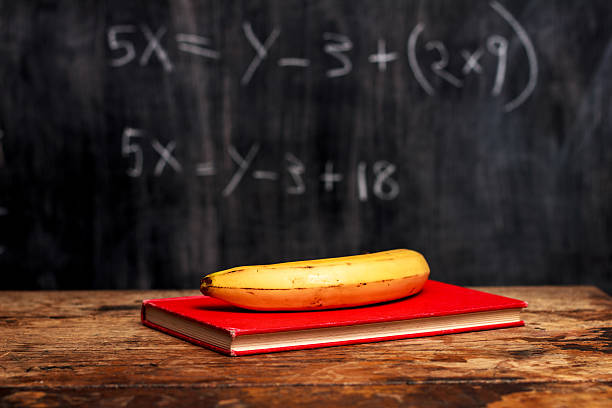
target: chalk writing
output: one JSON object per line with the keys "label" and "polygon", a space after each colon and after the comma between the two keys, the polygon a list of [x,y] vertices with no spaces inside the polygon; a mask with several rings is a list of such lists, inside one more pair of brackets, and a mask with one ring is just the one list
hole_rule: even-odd
{"label": "chalk writing", "polygon": [[212,176],[216,174],[216,170],[213,163],[209,162],[203,162],[205,163],[200,163],[196,165],[196,174],[199,176]]}
{"label": "chalk writing", "polygon": [[[118,54],[118,57],[111,59],[110,64],[113,67],[120,67],[128,64],[136,58],[136,50],[134,44],[126,39],[118,39],[119,35],[133,34],[137,31],[135,25],[117,25],[109,28],[107,32],[107,42],[110,49]],[[165,71],[169,72],[173,71],[173,65],[168,56],[160,41],[166,32],[166,28],[161,26],[154,34],[148,25],[142,24],[138,27],[148,42],[140,57],[139,62],[140,66],[146,66],[154,54],[162,65]]]}
{"label": "chalk writing", "polygon": [[205,37],[192,34],[186,34],[180,33],[175,36],[176,41],[178,44],[178,49],[181,51],[199,56],[216,60],[220,59],[220,54],[218,51],[203,47],[210,45],[210,40]]}
{"label": "chalk writing", "polygon": [[124,130],[122,136],[121,152],[123,157],[128,157],[133,156],[133,165],[126,171],[128,176],[133,177],[138,177],[142,174],[143,166],[143,154],[142,149],[139,144],[133,142],[132,139],[138,138],[142,137],[142,130],[127,127]]}
{"label": "chalk writing", "polygon": [[223,196],[229,196],[233,192],[240,182],[253,161],[259,150],[259,144],[254,144],[244,158],[238,153],[234,146],[229,146],[228,152],[233,161],[239,166],[236,171],[222,192]]}
{"label": "chalk writing", "polygon": [[453,85],[457,87],[462,87],[463,85],[462,81],[446,70],[449,63],[449,55],[447,50],[445,46],[442,42],[438,41],[431,41],[425,44],[425,48],[429,51],[435,50],[439,55],[439,59],[431,64],[431,68],[434,73],[446,81]]}
{"label": "chalk writing", "polygon": [[373,193],[379,198],[383,200],[391,200],[397,197],[399,193],[399,184],[391,177],[396,170],[396,166],[386,161],[376,161],[373,166],[373,170],[376,176],[373,187]]}
{"label": "chalk writing", "polygon": [[332,42],[328,43],[324,46],[324,52],[329,54],[340,62],[342,66],[338,68],[331,69],[325,72],[328,78],[332,78],[344,76],[350,73],[352,69],[352,63],[348,56],[343,53],[349,51],[354,47],[351,41],[347,36],[340,34],[326,32],[323,35],[324,40]]}
{"label": "chalk writing", "polygon": [[[496,1],[490,3],[491,8],[511,26],[524,48],[527,55],[529,66],[529,79],[524,89],[513,99],[504,105],[504,111],[509,112],[514,110],[524,103],[533,92],[537,83],[538,64],[534,47],[527,33],[509,11]],[[498,97],[501,93],[506,73],[508,40],[500,35],[491,35],[486,42],[486,49],[498,59],[494,83],[491,94]],[[409,64],[416,81],[427,94],[434,95],[436,91],[421,69],[416,52],[419,38],[426,28],[424,23],[418,23],[411,32],[407,44],[407,52]],[[425,49],[429,51],[436,51],[440,58],[431,65],[432,72],[447,82],[457,87],[463,87],[463,82],[445,69],[449,63],[449,54],[443,43],[436,40],[425,43]],[[484,70],[479,61],[483,53],[483,49],[479,48],[472,53],[465,49],[461,50],[461,56],[466,60],[461,70],[464,76],[474,72],[480,75]]]}
{"label": "chalk writing", "polygon": [[[149,143],[146,131],[126,126],[122,134],[121,154],[127,163],[126,175],[132,178],[142,177],[146,170],[159,178],[166,170],[178,175],[191,170],[199,177],[220,176],[213,161],[205,161],[184,167],[174,153],[178,147],[177,142],[172,140],[165,144],[154,138]],[[222,197],[229,197],[239,189],[241,184],[246,182],[250,179],[259,182],[283,182],[285,193],[292,195],[301,195],[306,193],[307,187],[306,179],[307,173],[306,165],[293,152],[285,152],[279,168],[260,168],[256,161],[262,149],[260,143],[254,143],[246,150],[240,151],[233,145],[228,145],[227,154],[234,165],[227,182],[221,191]],[[368,179],[368,164],[363,161],[358,162],[355,171],[348,178],[343,172],[336,170],[334,161],[326,160],[320,174],[316,174],[318,182],[325,192],[330,193],[341,183],[352,182],[354,174],[358,199],[363,202],[369,199],[370,189],[373,196],[381,200],[393,200],[399,195],[400,189],[399,183],[393,178],[397,170],[397,166],[385,160],[375,161],[371,167],[370,179]],[[146,149],[156,153],[157,157],[149,164],[151,155]],[[368,186],[371,179],[371,187]]]}
{"label": "chalk writing", "polygon": [[490,53],[498,57],[496,72],[494,83],[491,93],[492,95],[496,96],[500,94],[505,80],[505,74],[507,62],[507,53],[508,43],[505,38],[497,35],[492,35],[487,41],[487,48]]}
{"label": "chalk writing", "polygon": [[172,154],[176,146],[176,142],[174,141],[169,142],[165,147],[157,140],[152,140],[152,146],[157,153],[159,154],[159,158],[155,167],[154,174],[157,176],[161,175],[165,168],[167,164],[179,173],[182,171],[182,167],[180,164]]}
{"label": "chalk writing", "polygon": [[426,93],[433,96],[435,92],[432,86],[426,78],[423,73],[421,69],[417,58],[416,49],[417,40],[424,29],[424,23],[418,23],[413,29],[410,34],[407,45],[407,51],[409,64],[415,78],[418,83]]}
{"label": "chalk writing", "polygon": [[253,179],[264,180],[277,180],[278,178],[278,173],[274,171],[259,170],[255,170],[252,175]]}
{"label": "chalk writing", "polygon": [[462,69],[462,74],[467,75],[473,71],[478,74],[482,74],[482,67],[479,62],[479,60],[483,54],[483,50],[479,47],[476,51],[472,52],[465,49],[461,51],[461,56],[464,58],[465,62]]}
{"label": "chalk writing", "polygon": [[520,94],[514,99],[504,105],[505,112],[509,112],[520,106],[533,92],[537,83],[538,65],[534,47],[529,37],[526,32],[520,24],[509,11],[496,1],[492,1],[490,4],[493,9],[511,26],[517,35],[523,46],[527,55],[529,63],[529,76],[528,83]]}
{"label": "chalk writing", "polygon": [[383,39],[379,39],[377,45],[378,45],[376,54],[371,54],[367,60],[372,63],[377,63],[379,71],[383,72],[386,71],[387,63],[395,60],[399,57],[397,52],[386,52],[386,44]]}
{"label": "chalk writing", "polygon": [[291,153],[286,153],[285,156],[286,161],[289,163],[287,169],[293,181],[294,185],[287,187],[287,193],[299,195],[304,193],[306,188],[302,176],[305,171],[305,167],[301,161]]}
{"label": "chalk writing", "polygon": [[255,71],[266,57],[268,51],[280,34],[280,30],[278,28],[274,28],[270,34],[266,39],[264,43],[261,43],[254,33],[251,24],[247,22],[243,24],[243,30],[245,35],[249,42],[256,51],[256,55],[247,68],[241,80],[241,84],[245,85],[249,83]]}
{"label": "chalk writing", "polygon": [[135,58],[136,54],[134,45],[130,41],[118,39],[118,35],[132,33],[136,31],[136,27],[133,25],[117,25],[109,28],[107,32],[107,40],[109,48],[114,51],[122,51],[124,54],[110,61],[110,65],[114,67],[120,67],[129,63]]}
{"label": "chalk writing", "polygon": [[[471,49],[463,48],[456,54],[439,39],[430,39],[422,42],[425,52],[420,51],[420,40],[427,35],[427,26],[422,22],[417,22],[411,30],[406,42],[406,53],[408,68],[421,89],[430,97],[438,93],[436,77],[457,88],[464,88],[464,78],[470,75],[485,75],[487,68],[482,59],[486,51],[497,58],[490,95],[494,97],[501,97],[508,70],[508,47],[509,39],[497,34],[490,35],[479,45]],[[124,24],[109,27],[107,31],[107,43],[112,55],[110,66],[117,68],[127,65],[138,57],[132,36],[142,35],[147,43],[138,60],[140,66],[147,66],[154,57],[166,72],[173,72],[174,66],[164,46],[169,45],[166,39],[166,26],[160,26],[154,31],[146,24]],[[310,69],[317,62],[325,64],[325,77],[331,80],[352,74],[354,61],[351,52],[355,46],[350,37],[344,33],[324,32],[321,52],[328,57],[313,59],[307,57],[281,56],[272,61],[270,67]],[[534,46],[525,30],[511,13],[495,0],[489,3],[490,9],[510,26],[524,50],[528,60],[529,78],[524,88],[502,106],[505,112],[511,112],[523,104],[533,92],[537,84],[538,64]],[[268,31],[256,33],[250,21],[244,21],[241,27],[245,43],[254,51],[254,55],[244,70],[240,79],[241,86],[249,86],[261,66],[272,57],[270,53],[281,35],[281,28],[274,26]],[[205,36],[191,33],[176,33],[174,40],[179,51],[214,61],[222,60],[222,50],[215,49],[213,40]],[[400,61],[400,53],[388,49],[385,39],[378,37],[375,50],[367,55],[367,61],[375,66],[381,74],[387,71],[389,63]],[[460,72],[451,72],[451,60],[463,58]],[[424,55],[435,59],[423,67],[418,59]]]}
{"label": "chalk writing", "polygon": [[147,25],[140,25],[141,30],[148,42],[146,47],[141,56],[139,62],[141,66],[146,66],[153,53],[158,58],[165,70],[169,72],[173,70],[173,65],[169,59],[165,50],[160,43],[161,38],[166,34],[166,27],[160,27],[155,34],[151,30]]}
{"label": "chalk writing", "polygon": [[367,168],[367,163],[363,162],[359,162],[357,168],[357,179],[358,197],[360,201],[368,201],[367,178],[366,172]]}
{"label": "chalk writing", "polygon": [[278,65],[282,67],[300,67],[305,68],[309,66],[310,64],[310,60],[302,58],[280,58],[278,61]]}
{"label": "chalk writing", "polygon": [[325,165],[325,170],[323,174],[321,174],[320,178],[324,185],[325,190],[329,192],[333,191],[335,183],[341,182],[343,178],[342,174],[336,173],[333,170],[333,162],[327,161]]}

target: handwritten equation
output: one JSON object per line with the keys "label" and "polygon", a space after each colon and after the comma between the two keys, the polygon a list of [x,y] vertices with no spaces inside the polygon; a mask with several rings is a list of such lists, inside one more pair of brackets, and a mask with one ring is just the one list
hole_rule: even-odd
{"label": "handwritten equation", "polygon": [[[424,23],[418,22],[411,31],[407,40],[405,52],[409,68],[420,87],[429,95],[436,95],[436,89],[425,74],[425,68],[429,72],[455,87],[462,88],[466,77],[470,75],[484,75],[484,70],[481,60],[485,51],[496,58],[494,81],[489,93],[495,98],[501,95],[505,82],[508,64],[508,38],[496,34],[488,37],[484,43],[475,49],[461,49],[458,54],[462,61],[460,72],[453,72],[449,70],[451,54],[443,42],[438,40],[427,41],[423,44],[419,41],[427,28]],[[111,52],[110,66],[118,68],[129,64],[137,60],[140,66],[147,66],[154,57],[166,72],[172,72],[175,67],[162,43],[166,43],[167,27],[161,26],[155,30],[145,24],[125,24],[110,26],[107,31],[107,44]],[[281,34],[281,28],[275,27],[268,33],[255,33],[250,22],[243,22],[242,31],[245,40],[254,52],[254,56],[244,70],[240,80],[242,86],[248,86],[263,64],[271,62],[281,69],[308,69],[314,63],[311,59],[300,56],[286,56],[270,62],[270,51],[275,45]],[[496,1],[491,1],[489,5],[494,12],[510,26],[522,45],[527,56],[529,73],[526,85],[518,94],[504,104],[504,111],[509,112],[515,110],[525,102],[533,92],[537,84],[538,64],[534,46],[527,33],[515,17],[502,5]],[[353,61],[350,55],[354,45],[349,36],[341,33],[326,32],[321,35],[324,42],[322,51],[333,59],[335,65],[326,67],[325,76],[331,79],[349,75],[353,69]],[[192,33],[178,33],[173,37],[178,51],[212,61],[220,61],[223,57],[221,51],[215,48],[210,38]],[[387,50],[386,40],[378,38],[376,49],[368,56],[367,61],[376,66],[379,72],[385,72],[388,65],[399,60],[403,52]],[[424,51],[437,59],[427,67],[423,67],[418,58],[419,47],[423,47]],[[133,39],[133,35],[142,35],[146,42],[146,47],[138,53]]]}
{"label": "handwritten equation", "polygon": [[[260,143],[253,143],[246,152],[239,152],[233,144],[228,147],[227,152],[234,165],[234,169],[221,192],[224,197],[232,195],[247,178],[263,182],[278,182],[283,174],[289,175],[285,191],[289,195],[301,195],[306,193],[307,187],[306,179],[307,171],[305,164],[291,152],[284,153],[282,170],[254,168],[255,161],[261,149]],[[168,171],[179,174],[184,172],[184,167],[174,154],[177,147],[175,140],[164,144],[157,139],[147,140],[144,130],[128,127],[122,132],[121,154],[129,163],[126,173],[129,177],[138,178],[142,176],[145,169],[145,149],[150,147],[155,153],[154,165],[148,167],[156,178]],[[400,194],[400,186],[394,176],[397,170],[396,165],[385,160],[378,160],[373,163],[369,172],[368,163],[364,161],[358,162],[355,172],[356,191],[359,201],[368,201],[370,194],[381,200],[393,200]],[[338,184],[346,181],[345,175],[336,169],[333,161],[327,160],[323,172],[317,175],[325,192],[333,192]],[[208,177],[217,175],[217,169],[213,161],[204,161],[196,164],[193,170],[198,177]]]}

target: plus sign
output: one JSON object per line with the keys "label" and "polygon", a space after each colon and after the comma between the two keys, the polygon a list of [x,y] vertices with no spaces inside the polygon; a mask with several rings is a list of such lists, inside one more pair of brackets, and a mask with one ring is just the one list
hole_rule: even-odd
{"label": "plus sign", "polygon": [[397,52],[386,53],[386,44],[383,39],[379,39],[378,44],[377,53],[369,55],[368,61],[372,63],[377,63],[379,71],[386,71],[387,62],[389,62],[397,59]]}
{"label": "plus sign", "polygon": [[343,179],[342,174],[334,173],[333,170],[333,162],[327,161],[325,167],[325,172],[321,176],[321,181],[324,183],[325,191],[332,191],[334,187],[334,183],[339,182]]}

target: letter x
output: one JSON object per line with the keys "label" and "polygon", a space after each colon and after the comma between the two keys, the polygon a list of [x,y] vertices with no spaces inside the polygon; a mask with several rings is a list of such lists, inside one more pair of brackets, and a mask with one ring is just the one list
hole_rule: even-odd
{"label": "letter x", "polygon": [[482,68],[479,62],[479,60],[482,55],[483,51],[479,47],[474,53],[470,53],[470,52],[466,50],[462,50],[461,53],[462,56],[466,61],[462,69],[463,74],[466,75],[472,71],[473,71],[479,74],[482,73]]}
{"label": "letter x", "polygon": [[141,66],[145,66],[154,52],[166,71],[170,73],[173,69],[173,66],[167,54],[160,44],[160,39],[166,34],[166,28],[163,27],[159,28],[155,34],[151,31],[149,27],[145,25],[141,25],[141,29],[148,42],[147,46],[143,52],[139,61]]}
{"label": "letter x", "polygon": [[152,140],[152,146],[158,153],[160,157],[156,165],[153,173],[157,176],[161,175],[166,165],[167,164],[171,166],[175,171],[180,173],[182,171],[182,167],[178,161],[172,156],[172,153],[176,147],[176,142],[174,141],[169,142],[165,148],[158,140]]}

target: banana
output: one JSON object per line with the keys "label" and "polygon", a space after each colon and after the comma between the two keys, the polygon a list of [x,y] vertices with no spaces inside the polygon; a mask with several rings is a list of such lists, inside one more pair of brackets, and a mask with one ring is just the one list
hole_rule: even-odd
{"label": "banana", "polygon": [[204,276],[201,281],[200,289],[203,294],[224,300],[234,305],[249,309],[267,311],[277,310],[284,311],[311,310],[352,307],[393,300],[419,293],[429,276],[430,270],[425,258],[418,252],[404,248],[370,254],[272,264],[237,267],[220,271]]}

